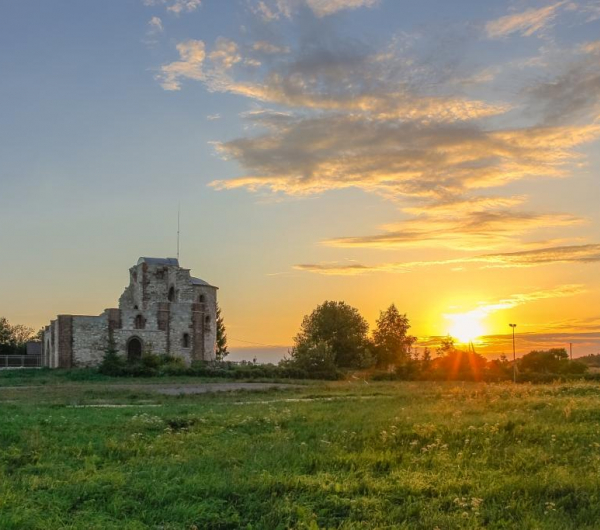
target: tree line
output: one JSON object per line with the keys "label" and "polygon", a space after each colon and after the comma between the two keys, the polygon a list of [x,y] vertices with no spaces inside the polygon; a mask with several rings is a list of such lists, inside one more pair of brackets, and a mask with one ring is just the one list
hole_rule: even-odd
{"label": "tree line", "polygon": [[335,372],[341,378],[344,372],[362,370],[374,379],[498,381],[512,379],[515,373],[520,381],[539,381],[582,376],[588,372],[588,366],[585,362],[569,360],[566,349],[551,349],[547,351],[532,351],[517,360],[516,366],[504,356],[491,361],[474,351],[460,349],[451,337],[443,338],[435,351],[425,347],[420,353],[414,348],[417,339],[409,334],[410,324],[407,314],[402,314],[394,304],[381,311],[374,330],[369,335],[369,325],[357,309],[343,302],[326,301],[304,318],[289,355],[280,365],[305,371],[313,377],[331,378]]}

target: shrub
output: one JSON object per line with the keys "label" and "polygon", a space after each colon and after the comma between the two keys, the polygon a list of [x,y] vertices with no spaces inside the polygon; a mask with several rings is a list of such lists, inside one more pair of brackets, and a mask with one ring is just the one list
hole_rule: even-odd
{"label": "shrub", "polygon": [[126,367],[126,360],[119,354],[113,341],[110,340],[104,355],[103,359],[98,368],[98,371],[102,374],[112,376],[119,376],[124,375],[124,371]]}

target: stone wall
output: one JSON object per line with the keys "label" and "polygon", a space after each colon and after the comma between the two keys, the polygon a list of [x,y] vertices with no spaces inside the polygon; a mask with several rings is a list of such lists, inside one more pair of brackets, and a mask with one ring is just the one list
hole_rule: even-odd
{"label": "stone wall", "polygon": [[73,359],[72,364],[77,367],[94,366],[98,365],[101,361],[104,355],[108,342],[108,316],[106,312],[99,316],[72,316],[72,323],[73,347]]}

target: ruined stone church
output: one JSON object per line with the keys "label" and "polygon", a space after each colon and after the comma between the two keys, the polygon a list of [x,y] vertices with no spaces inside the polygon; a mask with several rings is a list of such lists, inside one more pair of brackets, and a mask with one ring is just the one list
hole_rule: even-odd
{"label": "ruined stone church", "polygon": [[140,358],[144,352],[173,355],[181,358],[188,364],[195,360],[215,360],[217,288],[198,278],[191,276],[190,269],[181,268],[176,258],[154,258],[142,257],[130,270],[130,283],[119,299],[119,308],[106,309],[100,316],[60,315],[45,327],[42,348],[42,366],[54,368],[68,368],[98,365],[102,359],[111,340],[119,353],[133,361]]}

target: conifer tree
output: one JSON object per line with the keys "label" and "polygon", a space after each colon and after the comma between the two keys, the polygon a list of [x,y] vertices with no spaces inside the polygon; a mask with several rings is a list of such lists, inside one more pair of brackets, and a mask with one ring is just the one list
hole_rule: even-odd
{"label": "conifer tree", "polygon": [[224,320],[221,312],[221,308],[217,305],[216,322],[216,334],[216,359],[220,361],[224,359],[229,353],[227,344],[227,340],[226,329],[224,324]]}

